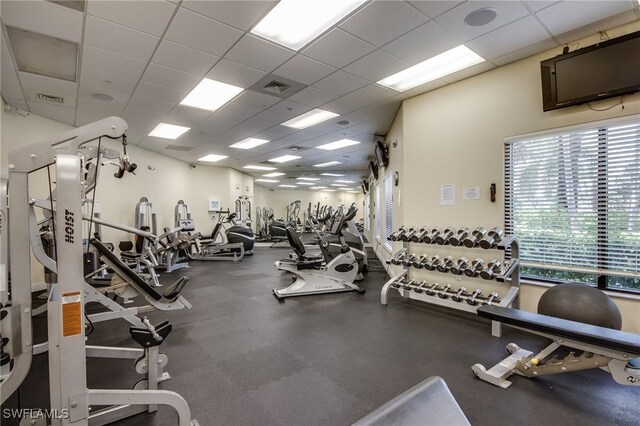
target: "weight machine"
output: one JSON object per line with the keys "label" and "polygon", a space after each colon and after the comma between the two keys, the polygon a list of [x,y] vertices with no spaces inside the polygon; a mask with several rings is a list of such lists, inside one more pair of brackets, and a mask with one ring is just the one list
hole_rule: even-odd
{"label": "weight machine", "polygon": [[239,196],[235,203],[236,222],[244,226],[251,227],[252,222],[251,213],[252,206],[249,196]]}
{"label": "weight machine", "polygon": [[[107,424],[145,411],[154,412],[159,404],[169,405],[177,409],[179,426],[198,425],[197,420],[192,420],[188,404],[178,393],[156,389],[157,384],[164,374],[158,366],[163,365],[157,348],[170,331],[171,325],[166,322],[154,327],[144,319],[141,326],[131,328],[131,335],[144,349],[101,347],[87,345],[84,326],[85,288],[83,269],[82,207],[86,194],[84,170],[85,160],[100,154],[100,141],[97,148],[85,145],[102,137],[117,139],[122,137],[125,154],[121,159],[116,178],[136,168],[128,160],[124,135],[128,125],[121,118],[111,117],[92,124],[68,131],[56,137],[9,152],[9,198],[11,202],[11,220],[9,224],[9,238],[11,242],[11,270],[12,278],[10,290],[3,277],[1,316],[4,348],[10,360],[0,383],[0,402],[4,403],[19,387],[29,372],[34,351],[31,313],[31,250],[39,262],[57,275],[57,282],[52,284],[47,303],[50,401],[53,425],[70,425]],[[56,193],[49,201],[52,218],[55,226],[56,256],[55,260],[45,254],[35,226],[34,202],[29,195],[29,173],[51,166],[55,167]],[[136,367],[141,371],[146,371],[146,378],[133,389],[91,389],[87,388],[86,357],[119,358],[137,358],[143,354]],[[179,298],[179,286],[171,286],[160,298],[172,296]],[[92,406],[110,406],[104,409],[92,410]]]}

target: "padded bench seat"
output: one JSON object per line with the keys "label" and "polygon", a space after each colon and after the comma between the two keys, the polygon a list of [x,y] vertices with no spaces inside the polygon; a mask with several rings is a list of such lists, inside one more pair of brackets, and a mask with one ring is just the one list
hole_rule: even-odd
{"label": "padded bench seat", "polygon": [[478,308],[477,313],[481,317],[526,329],[586,343],[618,351],[640,355],[640,335],[624,332],[618,330],[586,324],[568,320],[524,311],[516,309],[496,306],[483,306]]}

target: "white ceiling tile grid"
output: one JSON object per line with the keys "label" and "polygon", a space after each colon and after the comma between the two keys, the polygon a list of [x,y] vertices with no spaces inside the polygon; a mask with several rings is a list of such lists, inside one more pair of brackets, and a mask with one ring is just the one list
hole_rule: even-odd
{"label": "white ceiling tile grid", "polygon": [[[88,0],[85,13],[45,1],[2,1],[1,93],[4,100],[12,105],[68,124],[83,125],[111,115],[120,115],[129,123],[129,143],[191,163],[207,153],[225,153],[231,157],[218,164],[240,169],[248,163],[261,163],[280,154],[293,154],[292,146],[308,147],[300,152],[301,159],[277,166],[293,175],[320,172],[313,164],[334,160],[344,163],[327,170],[355,170],[358,177],[372,152],[373,134],[385,134],[403,100],[491,69],[624,23],[639,21],[640,7],[636,0],[552,1],[487,1],[375,0],[364,5],[329,28],[298,53],[249,32],[278,2],[274,1],[131,0],[124,2]],[[15,70],[16,48],[7,37],[7,26],[77,43],[79,49],[76,81],[66,81]],[[401,93],[375,84],[379,80],[461,44],[465,44],[488,61]],[[183,106],[179,102],[205,77],[248,89],[215,112]],[[317,107],[341,115],[303,130],[285,127],[281,123]],[[276,80],[281,77],[301,84],[292,94],[260,92],[252,85],[268,76]],[[161,121],[192,128],[176,142],[146,136]],[[484,7],[496,10],[496,19],[481,27],[471,27],[464,22],[466,15]],[[250,150],[235,150],[228,145],[248,137],[260,137],[272,142]],[[315,146],[347,137],[360,141],[358,145],[334,151],[318,150]],[[38,92],[65,98],[62,106],[38,99]],[[189,151],[167,149],[168,145],[196,147]]]}

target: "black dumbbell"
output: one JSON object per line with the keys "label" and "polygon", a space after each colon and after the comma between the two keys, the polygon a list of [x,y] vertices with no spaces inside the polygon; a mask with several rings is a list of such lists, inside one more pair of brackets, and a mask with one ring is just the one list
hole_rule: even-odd
{"label": "black dumbbell", "polygon": [[423,243],[428,244],[432,244],[434,243],[437,236],[440,235],[441,231],[439,228],[433,228],[431,231],[422,236],[421,241]]}
{"label": "black dumbbell", "polygon": [[483,227],[477,227],[463,242],[464,246],[468,248],[472,248],[476,246],[479,242],[481,240],[486,236],[487,230]]}
{"label": "black dumbbell", "polygon": [[412,265],[413,261],[417,259],[417,257],[415,254],[411,254],[410,256],[403,258],[401,262],[403,266],[408,267],[411,265]]}
{"label": "black dumbbell", "polygon": [[399,280],[395,280],[397,281],[392,282],[390,286],[394,288],[400,288],[405,280],[401,279]]}
{"label": "black dumbbell", "polygon": [[391,264],[396,265],[401,265],[404,258],[406,258],[407,254],[406,252],[401,252],[394,257],[389,260]]}
{"label": "black dumbbell", "polygon": [[426,281],[422,281],[416,286],[414,286],[412,290],[417,293],[422,293],[423,291],[423,287],[427,284]]}
{"label": "black dumbbell", "polygon": [[452,256],[448,256],[444,258],[442,262],[437,265],[436,268],[438,272],[448,272],[451,267],[454,263],[454,260]]}
{"label": "black dumbbell", "polygon": [[412,280],[406,281],[402,284],[402,288],[405,290],[411,290],[412,286],[416,283],[416,280],[414,279],[410,279]]}
{"label": "black dumbbell", "polygon": [[447,284],[442,290],[437,293],[438,297],[443,299],[447,299],[449,296],[447,292],[451,289],[451,285]]}
{"label": "black dumbbell", "polygon": [[463,296],[465,296],[467,295],[465,287],[461,287],[456,293],[456,294],[451,297],[452,300],[456,302],[460,302],[463,300]]}
{"label": "black dumbbell", "polygon": [[413,235],[417,232],[417,229],[413,227],[410,227],[406,232],[400,235],[399,240],[404,242],[408,242]]}
{"label": "black dumbbell", "polygon": [[450,245],[454,246],[458,246],[462,245],[462,242],[466,239],[469,234],[469,230],[467,227],[463,227],[457,231],[457,233],[452,236],[451,237],[448,241]]}
{"label": "black dumbbell", "polygon": [[483,269],[480,273],[480,277],[483,279],[487,280],[491,280],[494,276],[495,275],[499,274],[501,269],[501,262],[498,260],[493,260],[489,262],[488,262],[485,269]]}
{"label": "black dumbbell", "polygon": [[455,229],[451,227],[447,228],[435,238],[435,242],[439,245],[443,245],[447,244],[449,239],[454,235],[455,231]]}
{"label": "black dumbbell", "polygon": [[482,270],[484,266],[484,260],[479,258],[475,258],[471,263],[468,268],[464,271],[465,275],[469,277],[474,277],[478,275]]}
{"label": "black dumbbell", "polygon": [[483,239],[479,241],[479,246],[484,249],[490,249],[494,247],[501,241],[504,234],[504,230],[499,227],[495,227],[487,233]]}
{"label": "black dumbbell", "polygon": [[466,303],[473,306],[477,305],[478,302],[476,298],[482,295],[482,291],[479,289],[477,289],[472,292],[472,294],[466,299]]}
{"label": "black dumbbell", "polygon": [[425,226],[420,228],[410,237],[410,241],[414,243],[419,243],[423,235],[427,232],[428,232],[428,228]]}
{"label": "black dumbbell", "polygon": [[463,274],[465,269],[469,266],[469,262],[467,258],[465,257],[461,257],[463,258],[458,259],[455,264],[451,266],[450,271],[452,274],[459,275]]}
{"label": "black dumbbell", "polygon": [[400,240],[400,236],[406,232],[406,229],[403,227],[405,226],[401,226],[398,231],[395,232],[391,234],[388,238],[390,241],[398,241]]}
{"label": "black dumbbell", "polygon": [[440,290],[440,288],[438,283],[435,283],[433,284],[424,290],[425,294],[430,295],[428,296],[433,296],[437,293],[436,292]]}
{"label": "black dumbbell", "polygon": [[499,303],[501,301],[497,292],[494,292],[490,294],[487,299],[482,302],[482,305],[492,305],[494,301],[495,302]]}
{"label": "black dumbbell", "polygon": [[429,259],[427,255],[421,255],[419,258],[413,261],[412,266],[415,268],[420,269],[424,268],[424,265],[428,260]]}
{"label": "black dumbbell", "polygon": [[438,255],[434,255],[429,261],[424,264],[424,269],[433,271],[441,261],[440,257]]}

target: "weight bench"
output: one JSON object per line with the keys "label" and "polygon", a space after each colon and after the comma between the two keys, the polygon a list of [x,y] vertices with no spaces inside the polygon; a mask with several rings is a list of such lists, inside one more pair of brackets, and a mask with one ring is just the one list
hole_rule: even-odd
{"label": "weight bench", "polygon": [[422,382],[384,404],[364,417],[355,422],[352,426],[432,425],[462,426],[470,424],[457,402],[449,390],[444,380],[439,377],[430,377]]}
{"label": "weight bench", "polygon": [[[481,364],[475,364],[472,368],[475,375],[481,379],[505,389],[512,384],[507,378],[516,373],[529,378],[566,372],[598,368],[608,371],[616,382],[623,385],[640,386],[640,335],[524,311],[496,306],[481,306],[477,311],[478,315],[528,332],[546,337],[553,341],[550,345],[535,355],[530,351],[523,349],[512,343],[506,346],[511,355],[487,371]],[[547,361],[543,361],[562,345],[571,350],[568,356],[560,359],[555,355]],[[577,356],[573,350],[582,352]]]}
{"label": "weight bench", "polygon": [[153,307],[159,310],[172,310],[185,308],[190,309],[192,305],[180,294],[184,287],[189,281],[188,277],[181,277],[173,283],[165,288],[161,294],[157,291],[123,262],[101,242],[94,238],[91,243],[103,260],[112,270],[138,293],[142,295]]}

